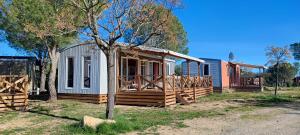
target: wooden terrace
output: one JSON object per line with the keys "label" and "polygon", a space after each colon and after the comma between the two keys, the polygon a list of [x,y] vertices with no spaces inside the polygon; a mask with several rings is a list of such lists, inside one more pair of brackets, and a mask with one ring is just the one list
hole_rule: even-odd
{"label": "wooden terrace", "polygon": [[[240,63],[236,63],[230,62],[232,63],[229,63],[230,68],[233,69],[234,72],[230,75],[230,88],[231,88],[243,91],[251,91],[256,90],[263,91],[263,82],[264,82],[262,74],[264,71],[266,67],[257,65],[253,65]],[[241,75],[241,72],[239,71],[237,72],[236,70],[240,70],[240,67],[244,67],[254,69],[258,69],[259,71],[259,73],[255,75]],[[262,72],[261,71],[262,69]]]}
{"label": "wooden terrace", "polygon": [[[119,49],[117,65],[117,79],[116,104],[127,105],[154,106],[167,106],[175,104],[178,102],[182,104],[189,104],[196,101],[197,97],[204,96],[209,94],[213,92],[212,83],[212,79],[210,76],[200,77],[200,63],[203,62],[202,60],[181,54],[170,51],[154,48],[156,49],[140,47],[129,51],[125,49]],[[170,66],[167,62],[167,59],[171,57],[185,59],[187,62],[187,75],[181,75],[177,76],[174,74],[170,74],[170,69],[166,69]],[[198,75],[190,75],[190,62],[198,62]]]}

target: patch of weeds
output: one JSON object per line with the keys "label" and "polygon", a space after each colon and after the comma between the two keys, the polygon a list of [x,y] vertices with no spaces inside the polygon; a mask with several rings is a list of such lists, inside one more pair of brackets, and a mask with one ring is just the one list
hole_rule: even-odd
{"label": "patch of weeds", "polygon": [[23,132],[27,129],[25,128],[17,128],[13,129],[8,129],[0,132],[1,135],[11,135],[16,134],[22,132]]}
{"label": "patch of weeds", "polygon": [[43,134],[44,130],[48,128],[45,126],[42,127],[34,128],[27,129],[29,128],[26,129],[25,134],[32,135],[34,135]]}
{"label": "patch of weeds", "polygon": [[49,114],[51,110],[50,109],[50,108],[39,105],[38,105],[34,107],[33,107],[30,111],[38,113],[45,114],[43,113]]}
{"label": "patch of weeds", "polygon": [[51,120],[51,117],[46,115],[40,115],[36,116],[33,116],[31,120],[30,121],[34,123],[40,123],[46,121]]}
{"label": "patch of weeds", "polygon": [[178,128],[185,128],[190,127],[186,125],[181,121],[179,122],[175,122],[175,127]]}
{"label": "patch of weeds", "polygon": [[270,115],[256,114],[244,114],[246,115],[241,115],[240,118],[246,120],[267,120],[271,118],[271,116]]}
{"label": "patch of weeds", "polygon": [[0,113],[0,123],[4,123],[8,121],[10,121],[17,117],[19,113],[15,111],[10,111],[8,112]]}
{"label": "patch of weeds", "polygon": [[65,130],[63,130],[58,134],[63,134],[61,135],[68,134],[76,134],[80,135],[81,134],[92,135],[96,134],[96,131],[92,128],[85,126],[84,127],[82,123],[75,123],[73,124],[64,126],[63,129]]}
{"label": "patch of weeds", "polygon": [[270,95],[272,96],[259,96],[258,99],[265,101],[263,102],[274,103],[278,103],[287,102],[291,102],[294,100],[292,98],[283,96],[276,96]]}
{"label": "patch of weeds", "polygon": [[256,106],[244,105],[242,106],[236,106],[238,107],[232,106],[226,107],[224,110],[227,112],[248,112],[252,111],[257,108]]}

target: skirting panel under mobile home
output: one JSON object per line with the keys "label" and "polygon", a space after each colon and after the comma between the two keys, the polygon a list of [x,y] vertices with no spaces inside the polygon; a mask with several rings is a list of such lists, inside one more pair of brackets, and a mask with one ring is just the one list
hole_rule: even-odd
{"label": "skirting panel under mobile home", "polygon": [[145,106],[151,106],[162,107],[171,105],[176,104],[176,97],[175,92],[171,91],[166,93],[153,91],[154,92],[148,91],[143,91],[139,92],[117,92],[116,97],[116,104],[121,105],[126,105]]}
{"label": "skirting panel under mobile home", "polygon": [[107,101],[107,95],[105,94],[71,94],[63,93],[59,93],[58,95],[58,99],[75,100],[82,102],[91,103],[99,104],[102,103],[106,103]]}

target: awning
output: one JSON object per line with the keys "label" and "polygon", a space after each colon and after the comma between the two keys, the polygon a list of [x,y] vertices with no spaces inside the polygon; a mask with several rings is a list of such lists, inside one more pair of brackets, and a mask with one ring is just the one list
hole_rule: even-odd
{"label": "awning", "polygon": [[204,60],[194,57],[179,53],[169,50],[152,47],[146,46],[137,46],[136,48],[140,49],[142,51],[152,52],[159,53],[166,55],[172,56],[175,57],[184,59],[198,62],[202,63],[206,62]]}
{"label": "awning", "polygon": [[254,68],[258,68],[267,69],[267,67],[266,66],[258,65],[247,64],[234,62],[230,62],[231,64],[238,65],[243,67]]}

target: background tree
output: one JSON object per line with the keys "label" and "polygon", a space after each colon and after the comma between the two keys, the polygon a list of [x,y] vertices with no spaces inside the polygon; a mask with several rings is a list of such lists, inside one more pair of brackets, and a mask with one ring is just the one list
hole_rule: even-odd
{"label": "background tree", "polygon": [[175,66],[175,75],[179,76],[180,74],[181,76],[181,64],[179,64]]}
{"label": "background tree", "polygon": [[290,49],[294,58],[294,59],[299,61],[300,59],[300,43],[295,43],[290,45]]}
{"label": "background tree", "polygon": [[298,62],[294,62],[293,65],[295,68],[296,72],[296,76],[299,75],[300,67],[300,63]]}
{"label": "background tree", "polygon": [[281,86],[291,86],[291,85],[296,74],[298,70],[296,66],[290,63],[282,63],[280,64],[279,65],[279,69],[277,72],[276,65],[274,65],[268,68],[267,73],[268,74],[265,78],[267,84],[270,85],[274,86],[274,83],[276,86],[276,77],[278,73],[279,80],[278,78],[279,83],[277,83]]}
{"label": "background tree", "polygon": [[277,95],[277,93],[279,82],[279,64],[284,63],[291,57],[290,54],[288,47],[279,47],[271,46],[266,48],[266,55],[268,60],[267,65],[270,64],[271,64],[271,65],[276,67],[276,80],[275,95]]}
{"label": "background tree", "polygon": [[[177,17],[171,12],[169,14],[168,20],[166,20],[165,24],[165,28],[161,30],[161,34],[153,36],[143,45],[145,45],[153,47],[158,48],[166,49],[185,54],[188,54],[188,50],[187,43],[188,42],[187,38],[187,34],[183,26]],[[152,25],[151,23],[147,25],[143,25],[143,27],[140,27],[139,35],[141,35],[141,38],[146,38],[149,32],[150,33],[151,33]],[[169,10],[162,6],[156,5],[149,5],[149,7],[151,6],[151,9],[156,11],[156,14],[165,13]],[[131,29],[130,31],[125,32],[125,42],[126,42],[130,41],[132,33]],[[163,15],[159,15],[157,16],[150,16],[152,20],[154,19],[158,19],[162,20],[164,18],[153,18],[156,17],[164,17]],[[133,27],[133,31],[137,31],[137,27]],[[137,43],[142,39],[138,39]],[[137,24],[132,24],[135,25],[139,25]]]}
{"label": "background tree", "polygon": [[[40,91],[45,91],[46,74],[46,70],[48,54],[46,47],[41,40],[37,38],[33,35],[27,32],[25,32],[24,28],[17,23],[15,23],[13,19],[1,15],[5,15],[8,13],[4,13],[5,11],[1,10],[3,11],[0,11],[0,21],[0,30],[2,30],[6,32],[1,35],[6,40],[9,42],[9,45],[19,51],[25,52],[30,55],[34,55],[41,63],[40,64],[40,82],[39,80],[40,86],[39,85]],[[0,5],[0,7],[4,7],[4,5]]]}
{"label": "background tree", "polygon": [[250,77],[257,75],[257,74],[252,71],[252,68],[245,67],[241,67],[241,76]]}
{"label": "background tree", "polygon": [[230,52],[228,56],[229,62],[232,62],[235,58],[234,53],[232,52]]}
{"label": "background tree", "polygon": [[[85,16],[84,22],[86,27],[82,31],[86,36],[93,40],[98,47],[103,51],[106,57],[107,61],[108,85],[108,99],[106,111],[106,118],[111,119],[113,118],[114,101],[115,91],[115,86],[114,82],[115,78],[115,74],[114,55],[118,47],[118,42],[125,41],[125,35],[130,38],[126,38],[127,44],[128,49],[137,46],[147,43],[152,36],[156,36],[162,34],[167,27],[172,8],[180,3],[176,0],[105,0],[101,1],[97,0],[70,0],[70,4],[77,11],[81,14]],[[160,11],[155,10],[154,11],[155,7],[162,7],[168,9]],[[152,26],[147,28],[147,33],[142,33],[142,29],[146,26]]]}
{"label": "background tree", "polygon": [[[6,18],[8,20],[22,29],[29,35],[39,39],[43,43],[41,43],[45,48],[51,61],[51,65],[48,85],[49,83],[50,100],[57,100],[57,95],[55,85],[57,65],[59,57],[59,48],[68,44],[72,43],[77,37],[77,31],[80,24],[77,22],[83,22],[80,17],[80,13],[75,10],[71,10],[66,4],[64,0],[1,0],[2,5],[1,9],[2,13],[2,17]],[[69,13],[76,13],[76,17],[72,14]],[[21,30],[18,34],[23,34]]]}

